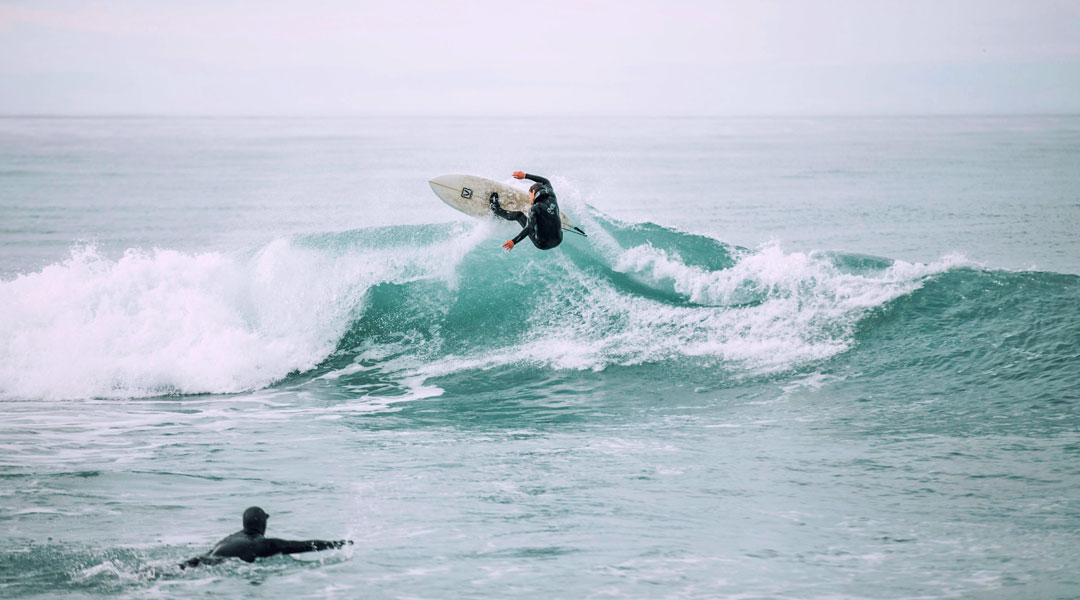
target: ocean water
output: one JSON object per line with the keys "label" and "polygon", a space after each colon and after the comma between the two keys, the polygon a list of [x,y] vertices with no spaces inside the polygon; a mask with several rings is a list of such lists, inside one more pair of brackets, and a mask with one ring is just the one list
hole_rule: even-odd
{"label": "ocean water", "polygon": [[[458,119],[10,118],[0,124],[0,598],[1076,598],[1080,589],[1080,117],[736,119]],[[556,251],[500,250],[517,225],[468,219],[441,204],[426,186],[429,176],[456,171],[506,178],[516,168],[545,175],[589,238],[569,236]],[[240,527],[240,512],[254,504],[270,512],[269,536],[355,540],[346,549],[181,571],[176,565]]]}

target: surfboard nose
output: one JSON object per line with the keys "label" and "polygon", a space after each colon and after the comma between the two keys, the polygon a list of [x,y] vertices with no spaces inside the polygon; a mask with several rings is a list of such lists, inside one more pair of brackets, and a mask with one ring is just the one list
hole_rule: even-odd
{"label": "surfboard nose", "polygon": [[461,179],[461,175],[449,174],[443,174],[434,177],[429,180],[429,184],[433,189],[437,186],[447,187],[452,188]]}
{"label": "surfboard nose", "polygon": [[[441,174],[429,180],[429,184],[434,193],[444,201],[456,207],[455,198],[462,195],[463,188],[465,187],[465,176],[457,174]],[[462,198],[469,198],[467,195]]]}

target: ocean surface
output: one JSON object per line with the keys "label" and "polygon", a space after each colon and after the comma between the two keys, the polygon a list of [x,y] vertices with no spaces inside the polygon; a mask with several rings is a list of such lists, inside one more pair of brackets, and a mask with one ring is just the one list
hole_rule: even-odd
{"label": "ocean surface", "polygon": [[[7,118],[0,119],[0,592],[2,598],[1061,598],[1080,595],[1080,117],[733,119],[457,119]],[[426,185],[431,176],[460,171],[508,180],[517,168],[552,178],[561,205],[590,234],[543,253],[526,242],[509,254],[499,247],[519,229],[514,223],[469,219],[442,204]],[[355,540],[345,549],[180,571],[177,565],[240,527],[240,512],[254,504],[270,512],[269,536]]]}

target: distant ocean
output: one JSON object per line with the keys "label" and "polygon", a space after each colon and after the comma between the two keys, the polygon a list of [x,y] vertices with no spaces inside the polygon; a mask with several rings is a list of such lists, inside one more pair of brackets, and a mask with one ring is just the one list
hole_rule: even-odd
{"label": "distant ocean", "polygon": [[[0,124],[0,598],[1077,598],[1080,586],[1080,117],[552,119],[5,118]],[[518,225],[469,219],[442,204],[427,187],[429,177],[457,171],[508,180],[517,168],[551,178],[561,204],[588,233],[545,253],[524,242],[509,254],[499,247]],[[270,536],[355,540],[347,549],[180,571],[176,566],[240,527],[240,513],[253,504],[268,510]]]}

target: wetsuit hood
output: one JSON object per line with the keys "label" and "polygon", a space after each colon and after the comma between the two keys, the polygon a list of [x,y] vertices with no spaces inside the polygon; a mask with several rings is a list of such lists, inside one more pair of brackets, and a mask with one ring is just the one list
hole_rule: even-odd
{"label": "wetsuit hood", "polygon": [[265,534],[265,532],[269,515],[259,507],[254,506],[245,510],[243,514],[243,527],[246,532]]}
{"label": "wetsuit hood", "polygon": [[548,196],[552,194],[551,190],[549,186],[542,183],[534,183],[530,188],[530,192],[534,192],[535,194],[533,202],[538,202],[544,197]]}

